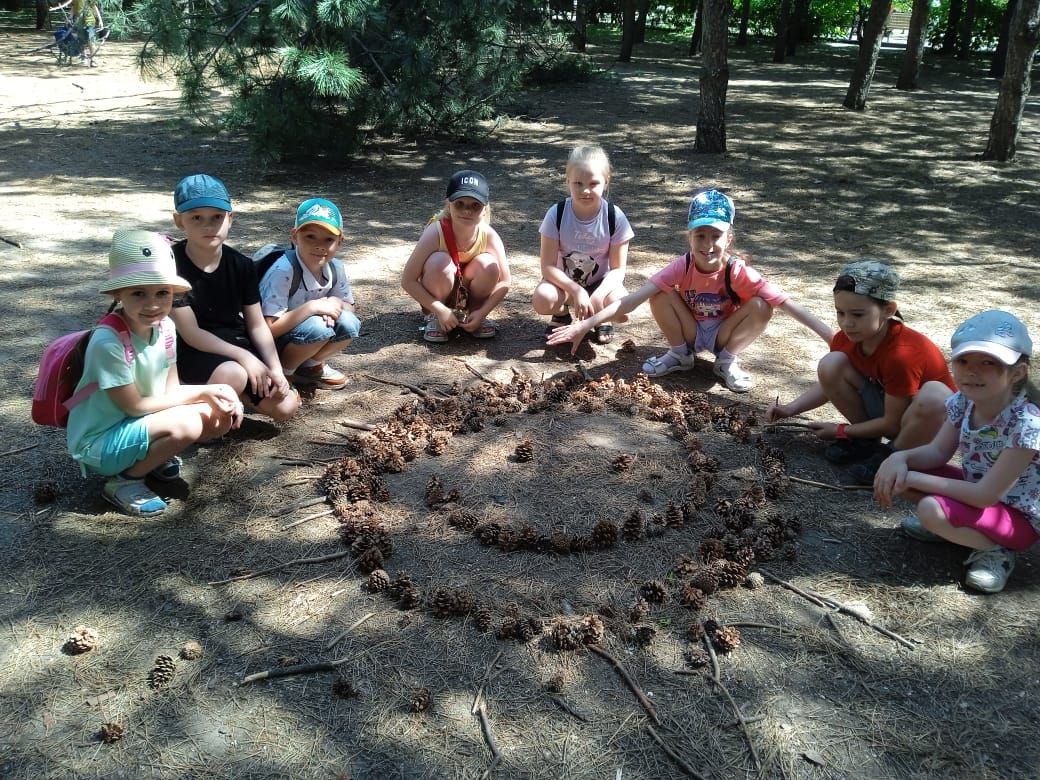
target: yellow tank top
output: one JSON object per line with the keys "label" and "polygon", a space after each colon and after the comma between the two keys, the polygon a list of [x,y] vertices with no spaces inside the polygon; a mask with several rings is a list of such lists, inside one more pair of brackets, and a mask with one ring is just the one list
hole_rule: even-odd
{"label": "yellow tank top", "polygon": [[[485,251],[488,243],[488,232],[487,225],[482,222],[478,224],[476,236],[472,245],[466,249],[459,248],[459,261],[460,265],[464,265],[478,255]],[[439,249],[445,252],[449,251],[444,239],[442,226],[439,218],[436,223],[439,239]]]}

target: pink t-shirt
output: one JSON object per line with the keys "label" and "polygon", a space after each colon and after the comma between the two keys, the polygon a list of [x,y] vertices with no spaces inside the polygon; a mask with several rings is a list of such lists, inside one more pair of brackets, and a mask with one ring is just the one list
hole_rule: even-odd
{"label": "pink t-shirt", "polygon": [[[727,292],[725,282],[725,264],[716,273],[702,273],[691,259],[687,269],[686,256],[682,255],[675,258],[664,268],[651,277],[651,281],[663,292],[677,290],[698,321],[728,318],[735,308]],[[790,296],[777,286],[767,281],[754,269],[748,266],[740,258],[732,257],[727,261],[732,265],[730,280],[732,288],[742,303],[753,297],[760,297],[773,308],[782,305]]]}

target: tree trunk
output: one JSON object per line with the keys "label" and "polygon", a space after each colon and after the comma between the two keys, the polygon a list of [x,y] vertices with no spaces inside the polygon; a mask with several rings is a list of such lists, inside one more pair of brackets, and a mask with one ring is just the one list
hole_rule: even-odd
{"label": "tree trunk", "polygon": [[774,46],[773,63],[781,63],[784,61],[787,45],[787,31],[790,21],[792,0],[781,0],[778,11],[778,17],[776,27],[776,37]]}
{"label": "tree trunk", "polygon": [[702,0],[701,14],[704,18],[703,29],[703,61],[700,79],[700,102],[694,151],[700,153],[721,153],[726,151],[725,106],[728,83],[728,19],[732,6],[731,0]]}
{"label": "tree trunk", "polygon": [[927,24],[930,7],[930,0],[914,0],[906,49],[902,60],[900,72],[897,81],[897,90],[916,90],[918,86],[918,78],[922,59],[923,59],[926,41]]}
{"label": "tree trunk", "polygon": [[43,30],[48,27],[49,17],[49,4],[47,0],[35,0],[35,22],[36,30]]}
{"label": "tree trunk", "polygon": [[650,0],[640,0],[639,4],[638,13],[635,24],[635,31],[634,35],[635,43],[640,44],[645,43],[645,38],[647,22],[647,17],[650,5]]}
{"label": "tree trunk", "polygon": [[703,37],[704,0],[697,0],[695,7],[695,17],[691,37],[689,52],[689,56],[695,56],[702,51]]}
{"label": "tree trunk", "polygon": [[947,55],[954,53],[957,47],[958,34],[963,8],[963,0],[951,0],[950,8],[947,20],[947,24],[940,50],[940,54]]}
{"label": "tree trunk", "polygon": [[959,34],[959,42],[957,52],[957,58],[961,60],[967,60],[971,53],[977,3],[976,0],[966,0],[964,14],[961,22]]}
{"label": "tree trunk", "polygon": [[1002,78],[1004,74],[1008,49],[1008,42],[1011,26],[1011,22],[1017,9],[1018,0],[1009,0],[1008,4],[1002,19],[1000,34],[997,46],[994,53],[989,73],[994,78]]}
{"label": "tree trunk", "polygon": [[634,44],[636,0],[623,0],[622,32],[621,51],[618,59],[622,62],[630,62]]}
{"label": "tree trunk", "polygon": [[575,17],[575,27],[572,42],[574,50],[578,52],[585,52],[587,45],[588,2],[588,0],[576,0]]}
{"label": "tree trunk", "polygon": [[1012,23],[1005,73],[1001,82],[996,108],[992,117],[989,140],[982,158],[1003,161],[1014,160],[1023,111],[1030,88],[1030,73],[1040,37],[1040,0],[1020,0]]}
{"label": "tree trunk", "polygon": [[884,26],[891,9],[892,0],[872,0],[867,21],[865,25],[863,39],[860,44],[858,58],[843,106],[857,111],[864,109],[881,47]]}
{"label": "tree trunk", "polygon": [[786,52],[787,56],[795,56],[798,44],[802,41],[803,33],[808,27],[809,5],[809,0],[794,0],[792,14],[790,18],[786,36],[787,40]]}
{"label": "tree trunk", "polygon": [[742,0],[741,5],[741,11],[740,28],[736,42],[736,46],[741,47],[746,47],[748,43],[748,30],[751,4],[750,0]]}

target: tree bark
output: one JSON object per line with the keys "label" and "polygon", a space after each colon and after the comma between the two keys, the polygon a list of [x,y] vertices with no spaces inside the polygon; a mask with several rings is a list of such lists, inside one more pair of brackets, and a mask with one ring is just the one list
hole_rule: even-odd
{"label": "tree bark", "polygon": [[751,4],[750,0],[742,0],[741,5],[741,11],[740,28],[736,42],[736,46],[741,47],[746,47],[748,43],[748,30]]}
{"label": "tree bark", "polygon": [[572,38],[572,45],[575,51],[580,52],[585,52],[587,45],[588,1],[589,0],[576,0],[575,7],[575,17],[574,32]]}
{"label": "tree bark", "polygon": [[798,44],[803,41],[804,31],[808,29],[809,4],[809,0],[793,0],[792,16],[790,17],[786,36],[787,40],[787,45],[786,52],[787,56],[795,56]]}
{"label": "tree bark", "polygon": [[847,108],[858,110],[864,109],[881,47],[884,26],[891,9],[892,0],[872,0],[868,18],[865,25],[863,39],[860,43],[858,58],[843,105]]}
{"label": "tree bark", "polygon": [[1040,0],[1020,0],[1011,24],[1011,31],[1005,73],[1002,79],[996,107],[992,118],[989,139],[983,158],[1002,162],[1014,159],[1024,106],[1031,87],[1030,74],[1040,37]]}
{"label": "tree bark", "polygon": [[640,0],[639,5],[638,12],[635,23],[635,30],[634,39],[635,43],[640,44],[645,43],[645,39],[647,23],[647,17],[650,5],[650,0]]}
{"label": "tree bark", "polygon": [[35,0],[35,24],[36,30],[43,30],[48,27],[49,15],[49,3],[45,0]]}
{"label": "tree bark", "polygon": [[957,58],[961,60],[967,60],[971,52],[977,4],[976,0],[966,0],[964,14],[960,24],[959,41],[957,52]]}
{"label": "tree bark", "polygon": [[622,62],[630,62],[634,45],[636,0],[623,0],[622,32],[621,51],[618,59]]}
{"label": "tree bark", "polygon": [[700,102],[694,151],[700,153],[721,153],[726,151],[725,106],[728,83],[728,20],[732,5],[731,0],[702,0],[701,14],[704,18],[703,27],[703,61],[700,79]]}
{"label": "tree bark", "polygon": [[958,35],[963,8],[963,0],[951,0],[950,8],[947,20],[947,25],[940,50],[940,54],[947,55],[954,53],[957,47]]}
{"label": "tree bark", "polygon": [[704,4],[703,0],[696,0],[695,5],[695,17],[691,37],[689,52],[689,56],[695,56],[702,51],[703,37]]}
{"label": "tree bark", "polygon": [[1008,50],[1008,44],[1012,20],[1017,9],[1018,0],[1009,0],[1008,4],[1003,15],[998,43],[993,56],[989,73],[992,77],[1000,79],[1004,76]]}
{"label": "tree bark", "polygon": [[914,0],[906,49],[902,61],[896,87],[900,90],[916,90],[918,86],[918,79],[925,48],[928,17],[930,8],[930,0]]}
{"label": "tree bark", "polygon": [[774,46],[773,63],[783,63],[787,47],[787,32],[790,20],[792,0],[781,0],[778,10],[778,16],[776,28],[776,37]]}

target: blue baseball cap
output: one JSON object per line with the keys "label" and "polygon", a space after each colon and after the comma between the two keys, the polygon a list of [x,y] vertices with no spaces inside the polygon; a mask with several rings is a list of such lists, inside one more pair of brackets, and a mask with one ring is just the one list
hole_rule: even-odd
{"label": "blue baseball cap", "polygon": [[233,210],[229,194],[223,182],[215,177],[205,174],[195,174],[183,178],[177,185],[174,191],[175,210],[180,213],[199,208],[214,208],[229,212]]}
{"label": "blue baseball cap", "polygon": [[313,198],[302,202],[298,208],[295,224],[295,228],[300,228],[307,224],[318,223],[330,232],[337,236],[342,235],[342,219],[340,211],[331,201],[320,198]]}
{"label": "blue baseball cap", "polygon": [[693,230],[699,227],[707,226],[716,228],[723,231],[727,231],[731,228],[735,215],[735,207],[732,199],[721,191],[714,189],[708,189],[694,194],[688,211],[688,230]]}
{"label": "blue baseball cap", "polygon": [[454,174],[449,181],[446,191],[446,196],[448,200],[453,202],[461,197],[470,197],[484,205],[488,204],[490,198],[488,185],[484,176],[475,170],[462,170]]}
{"label": "blue baseball cap", "polygon": [[1006,365],[1015,365],[1022,356],[1031,357],[1032,343],[1024,324],[1012,314],[999,310],[988,310],[975,315],[967,320],[958,327],[951,338],[952,357],[956,358],[966,353],[976,352],[986,354],[996,358]]}

